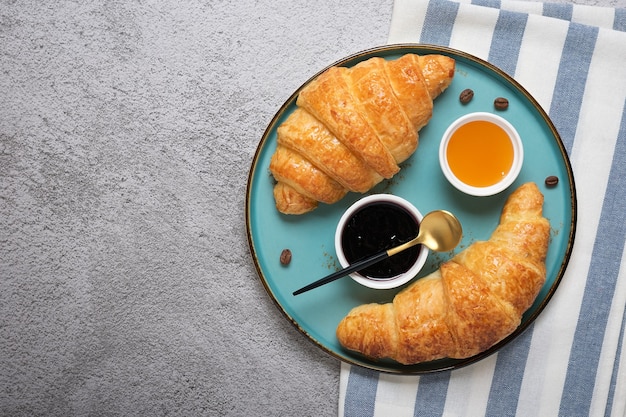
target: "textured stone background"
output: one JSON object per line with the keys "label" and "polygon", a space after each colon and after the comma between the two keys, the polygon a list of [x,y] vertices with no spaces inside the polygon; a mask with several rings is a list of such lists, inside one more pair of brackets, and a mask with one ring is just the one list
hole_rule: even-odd
{"label": "textured stone background", "polygon": [[256,275],[247,246],[244,211],[246,180],[253,155],[267,123],[292,92],[318,70],[345,56],[386,42],[393,0],[338,1],[141,1],[49,2],[1,0],[0,5],[0,415],[337,415],[339,364],[297,332],[274,307]]}
{"label": "textured stone background", "polygon": [[252,157],[267,124],[286,98],[315,72],[343,56],[385,43],[392,9],[391,1],[339,2],[245,1],[37,2],[0,2],[0,415],[89,415],[336,415],[339,363],[299,334],[271,302],[257,277],[247,246],[244,211],[246,181]]}

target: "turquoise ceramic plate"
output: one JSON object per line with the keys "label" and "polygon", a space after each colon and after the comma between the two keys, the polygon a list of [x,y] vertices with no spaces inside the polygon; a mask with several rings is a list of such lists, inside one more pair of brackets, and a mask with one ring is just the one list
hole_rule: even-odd
{"label": "turquoise ceramic plate", "polygon": [[[269,125],[259,145],[250,170],[246,201],[246,221],[250,249],[259,276],[269,295],[286,317],[308,338],[325,351],[346,362],[382,371],[397,373],[423,373],[461,367],[486,357],[511,341],[528,327],[548,303],[565,271],[574,240],[576,220],[576,201],[574,181],[569,161],[558,133],[546,114],[524,88],[496,67],[471,55],[447,48],[424,45],[392,45],[369,50],[346,58],[332,65],[352,66],[376,55],[390,60],[406,53],[426,54],[435,52],[453,57],[456,61],[456,74],[450,87],[435,101],[434,114],[428,125],[420,131],[420,144],[415,154],[404,163],[400,172],[392,179],[378,185],[370,193],[390,193],[409,199],[423,213],[438,209],[448,209],[458,216],[464,228],[464,237],[458,248],[450,253],[430,253],[426,266],[418,278],[431,272],[444,261],[476,240],[487,240],[497,224],[504,201],[513,189],[525,182],[534,181],[545,195],[544,215],[551,221],[552,233],[547,262],[547,280],[535,303],[525,314],[521,326],[512,335],[482,354],[463,360],[444,359],[412,366],[404,366],[389,360],[374,361],[344,349],[337,342],[334,332],[338,323],[354,306],[371,302],[389,302],[399,290],[372,290],[359,285],[347,277],[295,297],[293,291],[337,269],[339,264],[335,254],[333,240],[336,225],[343,211],[362,195],[350,194],[333,206],[322,205],[312,212],[298,216],[281,215],[275,208],[272,191],[274,183],[267,167],[276,145],[276,128],[294,109],[299,88],[280,109]],[[507,111],[497,112],[515,126],[523,139],[526,156],[522,170],[516,182],[506,191],[491,197],[473,197],[462,194],[447,182],[438,165],[438,150],[440,138],[449,124],[463,114],[478,111],[495,112],[492,101],[499,96],[508,98],[510,105]],[[475,90],[475,98],[467,105],[460,105],[459,94],[465,87]],[[278,258],[286,247],[293,253],[289,266],[282,266]],[[547,188],[544,183],[545,177],[555,175],[561,180],[555,188]]]}

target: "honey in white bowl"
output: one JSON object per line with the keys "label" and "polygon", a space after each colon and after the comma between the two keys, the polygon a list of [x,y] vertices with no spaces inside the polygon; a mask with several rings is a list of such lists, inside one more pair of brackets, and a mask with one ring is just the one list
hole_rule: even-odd
{"label": "honey in white bowl", "polygon": [[486,196],[495,194],[507,188],[517,177],[521,169],[523,158],[523,148],[520,136],[512,125],[506,120],[499,116],[489,113],[471,113],[454,121],[446,131],[441,142],[439,155],[441,168],[448,181],[459,190],[471,195],[480,196]]}
{"label": "honey in white bowl", "polygon": [[447,148],[446,155],[449,166],[455,176],[464,183],[474,187],[485,187],[494,185],[504,179],[512,167],[514,155],[513,145],[507,133],[499,126],[489,121],[483,120],[475,120],[460,126],[451,136]]}

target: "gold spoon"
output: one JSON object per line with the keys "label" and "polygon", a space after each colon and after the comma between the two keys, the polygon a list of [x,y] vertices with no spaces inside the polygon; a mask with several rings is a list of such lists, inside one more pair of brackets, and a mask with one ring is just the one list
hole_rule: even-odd
{"label": "gold spoon", "polygon": [[434,251],[441,252],[449,251],[455,248],[461,240],[462,234],[462,227],[458,219],[451,213],[445,210],[438,210],[427,213],[423,218],[420,224],[418,236],[410,241],[357,262],[345,268],[335,272],[308,285],[294,292],[294,296],[305,292],[331,282],[342,277],[365,268],[403,251],[418,244],[422,244]]}

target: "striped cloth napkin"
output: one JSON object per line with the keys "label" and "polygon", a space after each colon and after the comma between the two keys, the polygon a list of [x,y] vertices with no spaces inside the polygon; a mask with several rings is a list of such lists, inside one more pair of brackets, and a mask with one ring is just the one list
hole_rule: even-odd
{"label": "striped cloth napkin", "polygon": [[498,352],[475,364],[456,370],[418,376],[381,373],[342,363],[340,378],[339,416],[572,416],[626,416],[626,246],[626,10],[567,4],[536,3],[517,0],[479,0],[474,2],[441,0],[395,0],[389,43],[415,42],[448,46],[465,51],[493,63],[512,76],[532,94],[549,114],[563,140],[573,166],[578,198],[578,218],[576,238],[570,262],[560,285],[547,307],[528,330]]}

